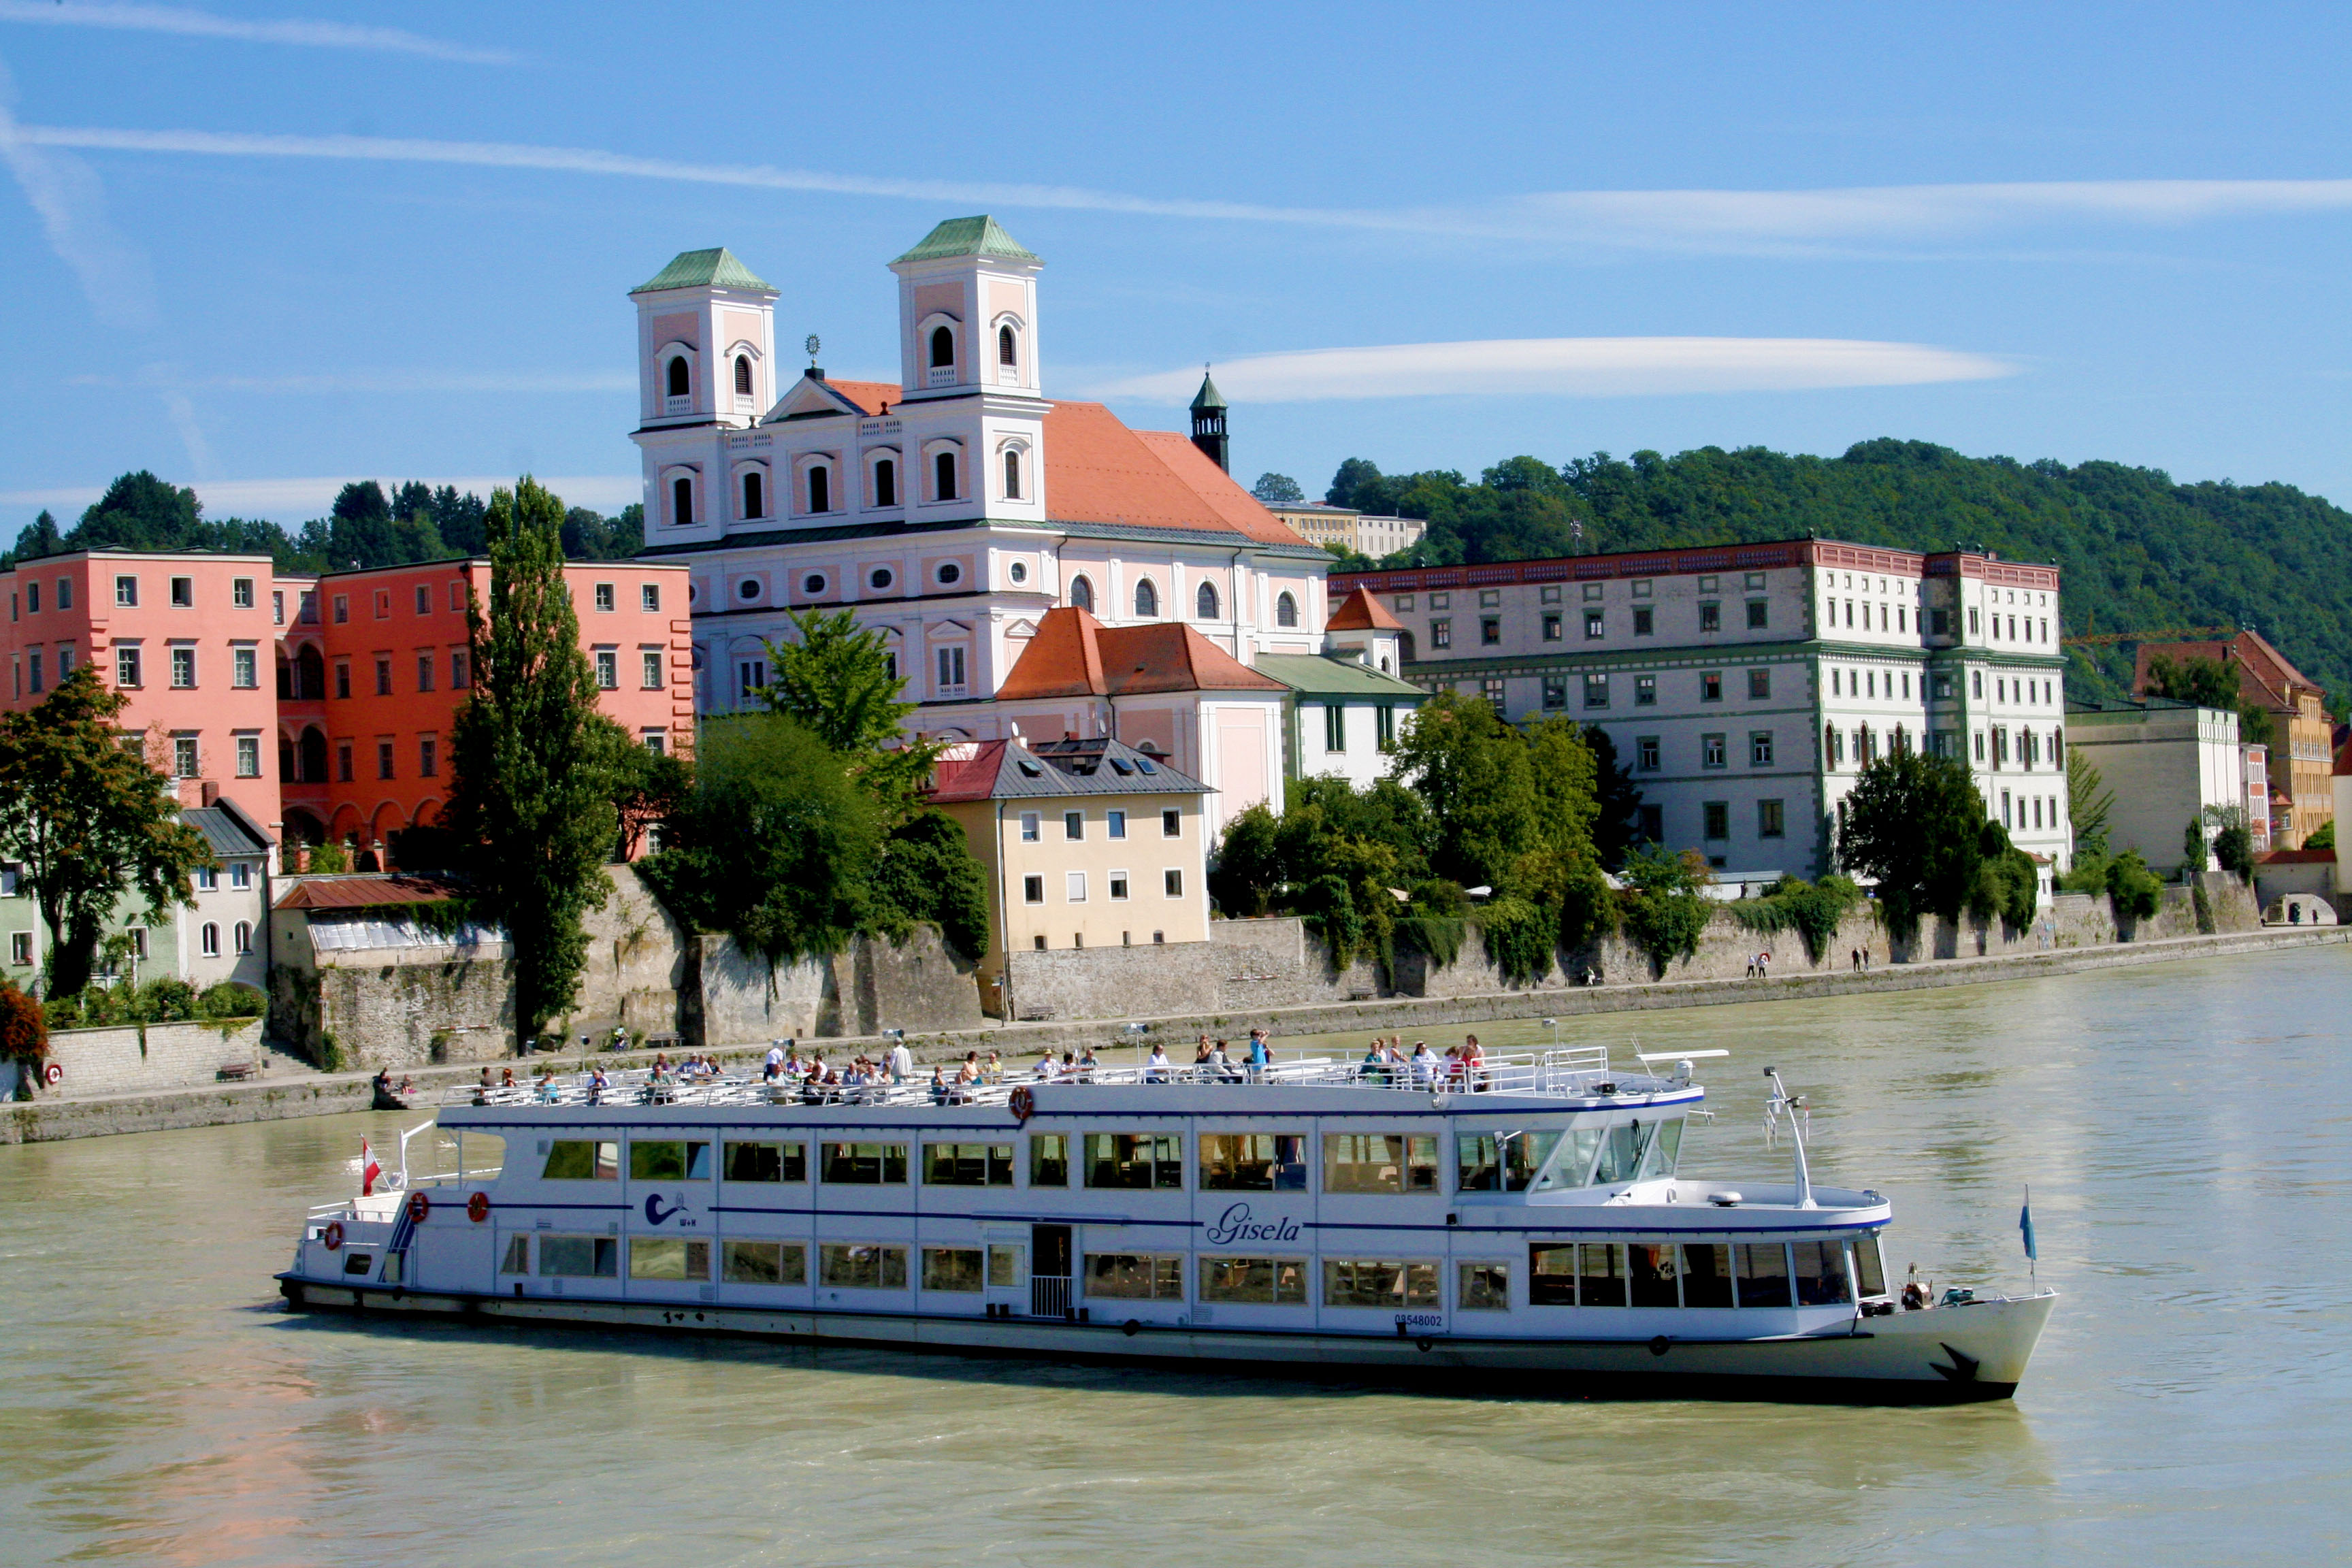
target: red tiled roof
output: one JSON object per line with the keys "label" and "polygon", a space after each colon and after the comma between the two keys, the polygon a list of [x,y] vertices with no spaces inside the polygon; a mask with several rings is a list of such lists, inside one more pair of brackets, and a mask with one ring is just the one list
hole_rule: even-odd
{"label": "red tiled roof", "polygon": [[292,879],[292,885],[276,900],[275,908],[282,910],[363,909],[394,905],[436,903],[447,900],[455,890],[451,885],[433,878],[392,874],[362,873],[358,874],[304,876]]}
{"label": "red tiled roof", "polygon": [[2352,776],[2352,740],[2348,740],[2335,751],[2331,776]]}
{"label": "red tiled roof", "polygon": [[2283,710],[2293,707],[2290,687],[2317,692],[2318,685],[2305,676],[2258,633],[2243,629],[2227,642],[2167,642],[2140,644],[2136,659],[2134,689],[2143,692],[2148,689],[2150,665],[2159,656],[2179,662],[2193,658],[2232,664],[2239,673],[2242,697],[2267,709]]}
{"label": "red tiled roof", "polygon": [[2334,848],[2302,848],[2293,849],[2282,848],[2269,851],[2255,857],[2256,864],[2275,865],[2311,864],[2334,864],[2337,858]]}
{"label": "red tiled roof", "polygon": [[1047,504],[1053,521],[1239,532],[1260,542],[1297,545],[1305,542],[1180,434],[1130,429],[1100,403],[1054,402],[1045,418],[1043,429]]}
{"label": "red tiled roof", "polygon": [[927,798],[933,803],[982,800],[989,798],[1003,764],[1003,752],[1010,742],[1000,740],[980,742],[971,756],[965,758],[942,757],[935,763]]}
{"label": "red tiled roof", "polygon": [[996,695],[1002,700],[1074,696],[1198,690],[1287,690],[1282,683],[1248,668],[1181,622],[1106,628],[1086,610],[1066,606],[1048,611]]}
{"label": "red tiled roof", "polygon": [[826,384],[870,415],[880,413],[886,405],[893,405],[904,400],[904,389],[896,384],[835,380],[829,379]]}
{"label": "red tiled roof", "polygon": [[1328,631],[1351,630],[1403,630],[1402,626],[1376,601],[1366,587],[1359,585],[1331,615],[1326,624]]}

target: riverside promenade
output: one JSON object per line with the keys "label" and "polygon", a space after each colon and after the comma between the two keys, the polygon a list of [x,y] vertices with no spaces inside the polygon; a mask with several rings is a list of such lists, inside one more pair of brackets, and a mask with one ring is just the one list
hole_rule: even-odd
{"label": "riverside promenade", "polygon": [[[1433,998],[1390,998],[1242,1013],[1024,1023],[907,1037],[920,1064],[958,1059],[968,1050],[997,1051],[1008,1063],[1022,1063],[1041,1050],[1134,1043],[1127,1026],[1145,1024],[1149,1037],[1185,1041],[1201,1033],[1231,1037],[1263,1026],[1276,1037],[1420,1031],[1444,1025],[1809,999],[2035,979],[2087,971],[2352,942],[2352,927],[2298,927],[1974,958],[1961,958],[1755,979],[1686,980]],[[0,1122],[0,1142],[29,1142],[362,1111],[372,1104],[372,1072],[326,1074],[306,1070],[242,1083],[131,1094],[56,1097],[7,1104]],[[421,1101],[477,1080],[482,1062],[407,1069]],[[892,1042],[873,1035],[811,1042],[831,1058],[881,1051]],[[724,1064],[751,1066],[765,1053],[767,1041],[711,1047]],[[646,1066],[653,1052],[597,1053],[607,1066]],[[569,1053],[538,1058],[571,1071],[585,1059]]]}

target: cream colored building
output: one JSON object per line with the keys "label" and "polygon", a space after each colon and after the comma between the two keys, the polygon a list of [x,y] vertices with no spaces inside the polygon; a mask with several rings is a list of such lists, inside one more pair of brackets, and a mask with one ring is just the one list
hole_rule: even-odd
{"label": "cream colored building", "polygon": [[1267,504],[1275,517],[1311,544],[1338,547],[1378,560],[1420,543],[1426,531],[1427,522],[1413,518],[1366,516],[1351,509],[1322,503],[1300,502]]}
{"label": "cream colored building", "polygon": [[1001,975],[1006,949],[1075,949],[1207,942],[1205,802],[1213,791],[1152,755],[1107,738],[1028,743],[1017,738],[960,745],[940,760],[928,799],[964,827],[971,852],[985,868],[990,891],[989,945],[978,966],[985,999]]}

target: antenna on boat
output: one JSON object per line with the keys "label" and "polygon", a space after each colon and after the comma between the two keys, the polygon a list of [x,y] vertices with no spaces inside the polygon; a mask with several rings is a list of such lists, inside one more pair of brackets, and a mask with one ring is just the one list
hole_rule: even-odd
{"label": "antenna on boat", "polygon": [[1811,1194],[1809,1168],[1804,1142],[1804,1108],[1801,1102],[1790,1096],[1775,1068],[1769,1065],[1762,1070],[1772,1092],[1766,1108],[1767,1134],[1769,1141],[1781,1115],[1786,1112],[1792,1142],[1795,1183],[1794,1206],[1802,1210],[1815,1207]]}

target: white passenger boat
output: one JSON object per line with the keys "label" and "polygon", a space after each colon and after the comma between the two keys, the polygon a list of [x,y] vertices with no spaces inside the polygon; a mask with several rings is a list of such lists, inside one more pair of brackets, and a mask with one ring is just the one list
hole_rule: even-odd
{"label": "white passenger boat", "polygon": [[1604,1048],[1498,1055],[1461,1074],[1302,1060],[1258,1070],[1097,1069],[1085,1081],[1019,1081],[935,1096],[914,1083],[814,1100],[796,1083],[731,1079],[685,1087],[628,1074],[601,1091],[579,1078],[441,1107],[431,1147],[454,1150],[454,1171],[396,1173],[383,1191],[313,1210],[280,1287],[292,1306],[648,1328],[943,1351],[1221,1364],[1266,1372],[1497,1380],[1515,1391],[1641,1390],[1895,1401],[2005,1398],[2020,1381],[2055,1296],[1953,1292],[1916,1310],[1891,1290],[1879,1239],[1892,1209],[1879,1193],[1814,1187],[1807,1172],[1802,1110],[1768,1068],[1773,1117],[1790,1141],[1791,1181],[1693,1181],[1676,1171],[1703,1095],[1687,1059],[1615,1069]]}

